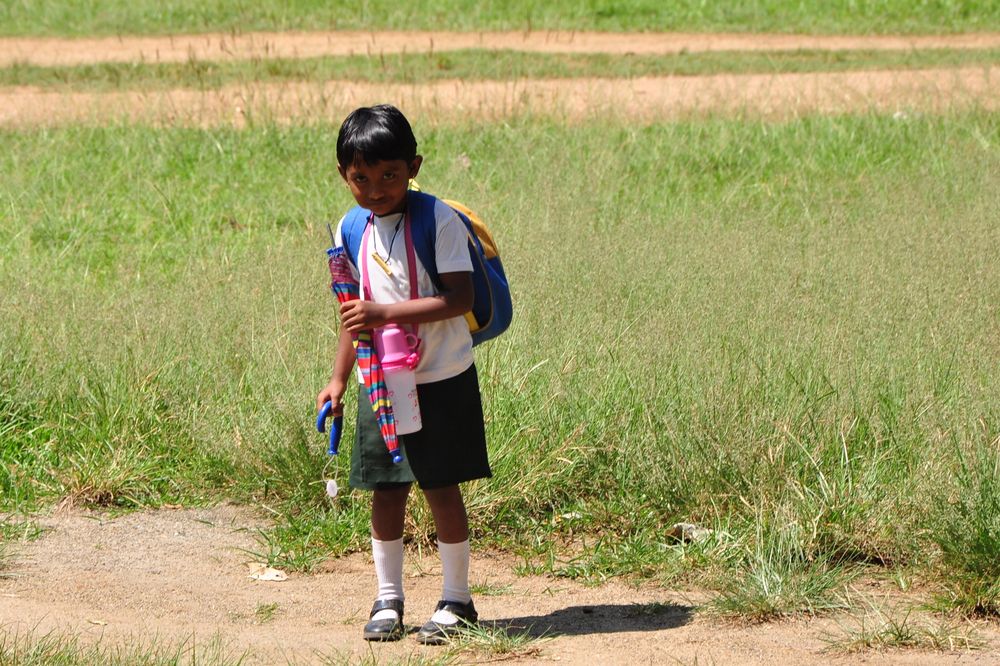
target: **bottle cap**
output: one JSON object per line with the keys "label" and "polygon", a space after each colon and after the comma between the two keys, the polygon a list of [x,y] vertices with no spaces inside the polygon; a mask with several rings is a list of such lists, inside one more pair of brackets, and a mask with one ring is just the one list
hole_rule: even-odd
{"label": "bottle cap", "polygon": [[398,327],[390,324],[383,328],[381,332],[381,342],[383,350],[383,354],[381,359],[382,363],[392,365],[403,362],[405,358],[410,352],[406,339],[405,333]]}

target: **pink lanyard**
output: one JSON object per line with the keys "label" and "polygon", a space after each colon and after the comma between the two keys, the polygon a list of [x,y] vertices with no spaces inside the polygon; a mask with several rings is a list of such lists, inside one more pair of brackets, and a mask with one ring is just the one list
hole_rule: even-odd
{"label": "pink lanyard", "polygon": [[[415,268],[416,262],[414,246],[412,239],[411,223],[408,211],[403,214],[404,239],[406,248],[410,291],[410,299],[415,301],[419,296],[416,272]],[[364,231],[361,243],[361,269],[365,300],[374,301],[372,294],[368,272],[368,241],[371,230],[374,226],[374,211],[369,218]],[[418,335],[418,324],[411,324],[414,337]]]}

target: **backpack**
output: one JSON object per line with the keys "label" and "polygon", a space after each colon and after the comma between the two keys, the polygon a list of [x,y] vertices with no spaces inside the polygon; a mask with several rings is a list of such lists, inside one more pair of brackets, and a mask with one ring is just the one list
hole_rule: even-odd
{"label": "backpack", "polygon": [[[474,346],[498,336],[508,328],[512,319],[512,305],[510,289],[493,237],[481,219],[463,204],[449,200],[440,200],[455,211],[465,226],[468,234],[470,255],[473,267],[474,300],[472,310],[465,315]],[[436,235],[434,208],[437,197],[412,189],[407,192],[407,208],[411,223],[414,250],[435,286],[442,288],[436,265],[434,246]],[[350,261],[356,263],[365,228],[371,215],[369,210],[356,206],[344,216],[341,233]]]}

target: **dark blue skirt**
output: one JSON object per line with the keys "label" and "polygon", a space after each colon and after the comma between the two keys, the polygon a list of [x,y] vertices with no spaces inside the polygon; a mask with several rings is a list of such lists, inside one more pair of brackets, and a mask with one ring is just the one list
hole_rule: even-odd
{"label": "dark blue skirt", "polygon": [[370,490],[395,487],[415,481],[423,489],[442,488],[475,479],[491,477],[486,444],[483,413],[476,369],[474,364],[460,375],[437,382],[417,385],[422,423],[421,430],[400,437],[404,461],[395,465],[391,460],[363,385],[359,389],[355,444],[352,450],[349,482],[351,487]]}

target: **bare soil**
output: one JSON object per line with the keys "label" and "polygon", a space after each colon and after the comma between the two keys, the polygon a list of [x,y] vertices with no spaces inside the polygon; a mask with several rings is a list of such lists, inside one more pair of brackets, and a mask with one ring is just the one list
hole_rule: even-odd
{"label": "bare soil", "polygon": [[345,32],[223,33],[189,35],[64,38],[0,38],[0,67],[18,62],[40,65],[69,65],[102,62],[178,62],[190,59],[221,60],[260,58],[298,58],[339,55],[442,51],[465,49],[502,49],[550,53],[670,54],[686,52],[727,51],[840,50],[900,50],[942,48],[1000,48],[1000,33],[910,36],[825,36],[768,34],[611,33],[544,31],[510,32]]}
{"label": "bare soil", "polygon": [[[149,642],[220,641],[231,655],[247,654],[247,664],[317,663],[324,657],[365,657],[371,646],[360,637],[375,590],[374,570],[366,554],[328,560],[317,574],[291,574],[285,582],[251,581],[248,564],[256,559],[250,552],[261,549],[254,533],[266,522],[245,508],[224,505],[212,509],[155,511],[112,518],[92,513],[70,512],[45,518],[42,539],[21,545],[12,577],[0,578],[0,626],[13,633],[41,635],[53,631],[108,645]],[[531,645],[530,653],[513,657],[515,663],[542,661],[607,664],[710,663],[729,664],[896,663],[905,664],[996,663],[1000,656],[996,650],[944,653],[904,652],[846,655],[830,650],[830,642],[844,637],[849,618],[802,619],[745,627],[702,616],[696,607],[706,595],[677,593],[651,585],[633,587],[617,581],[593,588],[562,579],[515,575],[513,559],[497,553],[474,553],[470,580],[487,588],[475,598],[485,625],[548,637]],[[429,617],[442,589],[439,566],[434,553],[408,553],[406,562],[407,624],[418,625]],[[373,647],[381,662],[412,656],[439,657],[443,649],[421,646],[411,639]],[[461,660],[486,660],[487,655],[468,653]]]}
{"label": "bare soil", "polygon": [[80,122],[98,124],[120,121],[192,126],[243,125],[250,118],[278,122],[325,121],[338,122],[355,107],[390,100],[426,122],[464,119],[489,120],[523,115],[546,116],[569,120],[615,117],[643,120],[722,114],[782,119],[813,113],[940,111],[976,107],[993,110],[1000,107],[1000,66],[904,71],[869,71],[788,74],[644,77],[631,79],[581,79],[490,81],[453,80],[423,84],[375,84],[344,81],[243,84],[212,90],[127,91],[107,93],[63,92],[31,87],[0,88],[0,126],[46,126]]}

